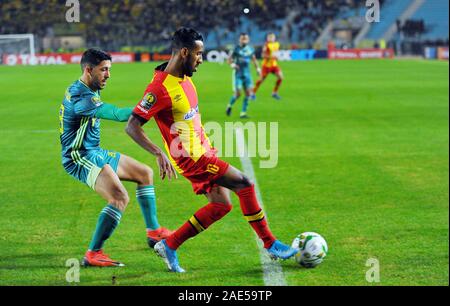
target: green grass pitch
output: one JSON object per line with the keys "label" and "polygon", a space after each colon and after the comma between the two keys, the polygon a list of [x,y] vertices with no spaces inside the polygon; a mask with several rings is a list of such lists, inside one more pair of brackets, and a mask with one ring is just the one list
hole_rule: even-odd
{"label": "green grass pitch", "polygon": [[[277,102],[269,96],[275,80],[270,76],[263,85],[255,102],[251,102],[250,114],[255,122],[279,122],[279,163],[275,169],[260,169],[254,158],[255,171],[271,227],[279,239],[289,243],[302,231],[317,231],[327,239],[330,251],[323,264],[314,269],[302,269],[292,259],[281,264],[288,285],[448,285],[449,251],[449,129],[448,62],[374,60],[370,61],[321,61],[281,63],[286,78],[281,90],[282,101]],[[58,111],[66,87],[80,76],[78,65],[37,67],[0,67],[0,217],[0,285],[67,285],[65,261],[71,258],[82,259],[99,214],[105,203],[98,195],[66,174],[61,166],[58,127]],[[118,269],[81,268],[80,285],[111,285],[113,275],[117,285],[263,285],[263,275],[255,236],[241,215],[237,198],[233,196],[234,210],[220,222],[181,247],[179,253],[181,265],[189,272],[183,275],[168,273],[164,264],[146,245],[143,219],[134,196],[134,184],[124,183],[132,199],[119,227],[104,250],[127,265]],[[228,65],[205,63],[195,76],[203,122],[212,121],[227,122],[224,112],[231,94],[231,74]],[[160,224],[176,229],[199,208],[207,203],[206,198],[194,195],[187,180],[181,177],[173,182],[156,180]],[[113,64],[112,77],[102,94],[103,100],[122,106],[136,105],[150,79],[155,63],[145,64]],[[137,146],[124,132],[124,124],[102,121],[102,147],[117,150],[155,167],[155,159]],[[377,258],[380,264],[380,283],[366,282],[366,260]],[[145,127],[148,134],[160,145],[162,139],[152,121]],[[239,158],[226,158],[231,163],[241,169]],[[239,120],[237,107],[231,120]]]}

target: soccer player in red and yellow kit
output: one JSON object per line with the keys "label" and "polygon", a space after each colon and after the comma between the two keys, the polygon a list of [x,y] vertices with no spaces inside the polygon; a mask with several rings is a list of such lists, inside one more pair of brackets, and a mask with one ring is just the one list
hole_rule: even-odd
{"label": "soccer player in red and yellow kit", "polygon": [[[203,45],[203,37],[193,29],[181,28],[175,32],[172,41],[172,54],[169,62],[157,67],[152,81],[145,91],[143,98],[134,109],[127,126],[126,131],[138,144],[149,152],[157,156],[162,153],[152,143],[141,127],[153,117],[157,124],[162,135],[169,158],[174,168],[191,182],[196,194],[204,194],[210,203],[200,209],[183,225],[170,236],[156,244],[154,248],[156,253],[162,257],[172,272],[185,272],[179,265],[176,250],[188,239],[200,233],[230,212],[232,207],[229,193],[230,189],[238,195],[242,212],[257,234],[272,257],[286,259],[295,255],[298,251],[278,241],[271,232],[255,194],[254,186],[245,175],[216,156],[216,151],[211,145],[200,120],[199,103],[195,86],[191,78],[198,66],[202,63]],[[162,171],[161,175],[174,176],[171,166]]]}
{"label": "soccer player in red and yellow kit", "polygon": [[269,33],[267,36],[267,40],[263,48],[263,53],[262,72],[261,76],[257,81],[254,90],[255,95],[260,86],[266,78],[269,73],[274,74],[277,78],[276,84],[272,93],[272,97],[278,100],[281,99],[278,93],[280,87],[284,77],[282,72],[278,64],[278,59],[277,55],[280,48],[280,44],[276,40],[276,35],[273,33]]}

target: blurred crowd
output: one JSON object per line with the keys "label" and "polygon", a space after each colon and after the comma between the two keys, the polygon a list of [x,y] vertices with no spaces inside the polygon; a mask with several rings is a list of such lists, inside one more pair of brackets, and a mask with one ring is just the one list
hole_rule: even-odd
{"label": "blurred crowd", "polygon": [[[331,21],[339,14],[356,9],[364,5],[365,1],[351,0],[309,0],[305,1],[291,0],[275,0],[271,1],[255,0],[255,21],[263,28],[269,21],[287,17],[287,21],[284,26],[286,27],[286,39],[290,41],[298,41],[311,42],[315,40],[330,21]],[[268,23],[271,28],[276,28],[276,25]],[[279,31],[283,31],[283,26],[279,27]]]}
{"label": "blurred crowd", "polygon": [[[66,0],[0,0],[0,34],[25,33],[33,33],[39,37],[51,37],[55,35],[80,35],[84,37],[87,45],[98,46],[110,50],[118,50],[124,46],[142,46],[166,43],[175,29],[181,26],[191,26],[207,35],[211,30],[224,29],[230,32],[235,32],[240,28],[244,7],[250,8],[250,13],[244,17],[254,22],[262,30],[284,31],[286,38],[294,41],[315,39],[330,20],[343,10],[347,10],[361,5],[365,1],[351,0],[250,0],[246,1],[230,0],[120,0],[115,1],[103,0],[80,0],[80,23],[66,23]],[[290,16],[289,22],[284,25],[276,24],[275,21]]]}

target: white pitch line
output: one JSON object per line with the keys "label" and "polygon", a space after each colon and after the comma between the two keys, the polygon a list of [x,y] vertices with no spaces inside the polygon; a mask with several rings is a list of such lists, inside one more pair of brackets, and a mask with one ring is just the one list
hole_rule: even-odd
{"label": "white pitch line", "polygon": [[[266,249],[265,249],[262,241],[256,236],[257,243],[260,251],[260,256],[263,272],[264,284],[267,286],[286,286],[287,284],[285,280],[283,271],[281,266],[278,261],[273,261],[269,256]],[[251,159],[248,156],[248,152],[247,147],[242,129],[238,128],[235,130],[237,139],[237,147],[238,155],[240,158],[244,173],[252,180],[254,184],[258,202],[264,211],[264,206],[259,188],[256,179]]]}

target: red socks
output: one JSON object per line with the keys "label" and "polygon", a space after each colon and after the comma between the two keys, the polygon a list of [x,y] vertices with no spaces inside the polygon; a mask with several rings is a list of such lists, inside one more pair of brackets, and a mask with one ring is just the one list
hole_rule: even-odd
{"label": "red socks", "polygon": [[[170,248],[175,250],[188,239],[195,236],[206,229],[215,222],[223,218],[228,213],[232,210],[232,206],[219,203],[210,203],[200,209],[184,224],[173,234],[166,239],[166,243]],[[264,248],[270,248],[273,243],[276,239],[271,232],[269,228],[264,214],[257,200],[254,185],[243,189],[237,193],[239,197],[241,209],[245,217],[252,227],[258,236],[264,243]]]}
{"label": "red socks", "polygon": [[170,248],[175,250],[183,243],[188,239],[195,236],[206,229],[215,222],[222,218],[231,211],[232,207],[231,205],[227,205],[220,203],[210,203],[200,209],[184,224],[173,234],[166,239],[166,243]]}
{"label": "red socks", "polygon": [[256,84],[254,88],[253,91],[256,95],[256,93],[262,83],[262,80],[258,80],[257,79]]}
{"label": "red socks", "polygon": [[280,80],[279,78],[277,81],[273,92],[276,93],[277,93],[282,82],[281,78]]}
{"label": "red socks", "polygon": [[237,193],[239,197],[240,201],[241,209],[245,217],[252,227],[258,236],[264,243],[264,248],[270,248],[270,247],[276,239],[271,232],[268,226],[264,213],[261,208],[257,200],[255,191],[253,185],[243,189]]}

